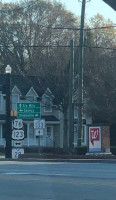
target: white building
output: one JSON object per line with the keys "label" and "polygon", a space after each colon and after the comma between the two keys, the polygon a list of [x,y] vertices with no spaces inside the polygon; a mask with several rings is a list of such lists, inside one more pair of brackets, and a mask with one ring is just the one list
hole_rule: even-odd
{"label": "white building", "polygon": [[[45,90],[43,94],[39,95],[39,91],[38,93],[31,84],[26,85],[21,81],[19,81],[17,77],[15,81],[17,83],[18,80],[18,84],[12,83],[11,81],[11,120],[13,120],[17,118],[17,103],[41,102],[41,118],[45,119],[45,128],[41,137],[40,135],[40,145],[44,147],[56,147],[63,148],[63,125],[64,121],[63,119],[63,115],[61,111],[57,109],[57,106],[53,104],[54,97],[50,89],[48,88]],[[28,147],[33,146],[38,146],[38,139],[36,136],[36,131],[34,128],[34,119],[27,119],[23,118],[25,137],[23,141],[23,145]],[[0,146],[4,146],[5,144],[5,126],[6,126],[5,122],[6,110],[5,111],[6,106],[5,93],[2,84],[0,92]],[[91,123],[91,118],[86,117],[86,115],[84,115],[83,120],[83,128],[82,145],[86,146],[87,144],[87,136],[88,132],[87,125]],[[74,114],[74,147],[78,146],[77,145],[77,139],[78,135],[77,130],[78,116],[77,107],[75,107]]]}

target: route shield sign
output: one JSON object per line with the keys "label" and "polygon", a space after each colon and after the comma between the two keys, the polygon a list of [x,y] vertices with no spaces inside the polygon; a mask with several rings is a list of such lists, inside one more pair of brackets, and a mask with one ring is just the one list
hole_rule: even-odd
{"label": "route shield sign", "polygon": [[23,127],[23,120],[21,119],[15,119],[12,123],[12,128],[18,129],[22,129]]}
{"label": "route shield sign", "polygon": [[25,139],[24,138],[24,130],[13,130],[12,133],[12,139],[16,140],[14,139],[19,140]]}
{"label": "route shield sign", "polygon": [[16,157],[17,159],[20,154],[24,154],[24,148],[12,148],[12,158],[16,159]]}
{"label": "route shield sign", "polygon": [[41,107],[40,103],[17,103],[17,118],[40,118],[41,116]]}
{"label": "route shield sign", "polygon": [[34,129],[45,129],[45,119],[34,119]]}

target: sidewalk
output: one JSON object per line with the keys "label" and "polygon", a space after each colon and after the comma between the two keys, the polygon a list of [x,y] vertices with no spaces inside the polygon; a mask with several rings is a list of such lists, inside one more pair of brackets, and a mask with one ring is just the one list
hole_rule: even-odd
{"label": "sidewalk", "polygon": [[35,162],[39,162],[37,163],[41,162],[48,163],[46,162],[51,163],[56,163],[54,162],[59,163],[57,162],[64,163],[101,163],[112,164],[116,164],[116,159],[36,159],[32,158],[28,159],[30,158],[20,159],[22,158],[16,159],[10,159],[0,158],[0,162],[4,161],[5,162],[9,161],[24,162],[33,162],[31,163]]}
{"label": "sidewalk", "polygon": [[88,160],[93,159],[91,160],[98,159],[114,159],[114,160],[116,159],[116,155],[108,154],[96,154],[82,155],[66,154],[60,154],[44,153],[41,154],[37,153],[27,153],[19,155],[19,158],[26,159],[24,158],[31,159],[48,159],[46,160],[53,159],[67,160],[71,160],[69,159],[73,160],[77,159],[78,160]]}
{"label": "sidewalk", "polygon": [[23,155],[19,155],[21,156],[17,159],[5,159],[5,156],[0,156],[0,161],[15,161],[13,160],[20,162],[52,162],[50,163],[57,162],[61,162],[78,163],[109,163],[116,164],[116,156],[111,155],[107,155],[103,156],[104,155],[95,156],[97,155],[92,156],[80,155],[51,155],[49,154],[45,155],[47,154],[42,155],[41,153],[41,155],[37,154],[25,154]]}
{"label": "sidewalk", "polygon": [[78,163],[116,163],[116,156],[112,155],[113,154],[101,155],[68,155],[52,154],[39,154],[41,155],[35,154],[23,154],[25,155],[21,155],[19,159],[20,159],[24,160],[23,159],[27,161],[31,161],[34,162],[32,161],[43,162],[61,162]]}

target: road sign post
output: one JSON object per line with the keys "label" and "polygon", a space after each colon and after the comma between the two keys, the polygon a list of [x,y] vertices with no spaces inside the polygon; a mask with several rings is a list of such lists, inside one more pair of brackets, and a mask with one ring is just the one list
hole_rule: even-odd
{"label": "road sign post", "polygon": [[17,103],[17,118],[40,118],[41,116],[41,107],[40,103]]}
{"label": "road sign post", "polygon": [[21,154],[24,154],[24,148],[22,146],[22,142],[24,138],[23,122],[23,120],[21,119],[14,119],[12,123],[12,158],[19,158],[17,157]]}
{"label": "road sign post", "polygon": [[38,118],[40,119],[34,119],[34,124],[35,134],[37,138],[38,136],[38,152],[40,156],[40,137],[43,136],[44,131],[45,127],[45,119]]}

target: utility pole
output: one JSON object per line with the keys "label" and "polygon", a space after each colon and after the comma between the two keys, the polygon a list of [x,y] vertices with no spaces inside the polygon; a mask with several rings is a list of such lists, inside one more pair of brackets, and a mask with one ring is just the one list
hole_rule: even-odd
{"label": "utility pole", "polygon": [[6,141],[5,150],[5,158],[12,158],[12,153],[11,138],[11,112],[10,114],[11,110],[11,106],[10,108],[11,100],[10,86],[11,70],[12,70],[10,66],[8,64],[6,68],[5,67],[5,71],[6,75],[5,73],[6,79],[5,87],[6,93],[6,117],[5,132],[5,137]]}
{"label": "utility pole", "polygon": [[5,133],[6,131],[5,136],[6,141],[5,152],[5,158],[12,158],[11,153],[11,121],[10,110],[11,112],[10,107],[10,74],[8,73],[9,74],[5,74],[6,78],[6,122],[5,127],[6,125],[5,129],[6,129]]}
{"label": "utility pole", "polygon": [[73,106],[73,95],[74,81],[73,82],[74,78],[74,51],[73,44],[73,40],[71,40],[70,43],[70,67],[69,74],[70,72],[69,76],[70,80],[69,81],[69,151],[72,152],[74,148],[73,141],[74,143],[74,114],[73,109],[74,111]]}
{"label": "utility pole", "polygon": [[80,34],[79,49],[79,60],[78,75],[78,92],[79,96],[78,101],[78,132],[77,147],[80,147],[81,145],[82,125],[83,124],[82,119],[82,115],[83,99],[83,45],[84,41],[83,37],[84,27],[85,9],[86,0],[82,0],[82,4],[81,17],[81,21]]}

